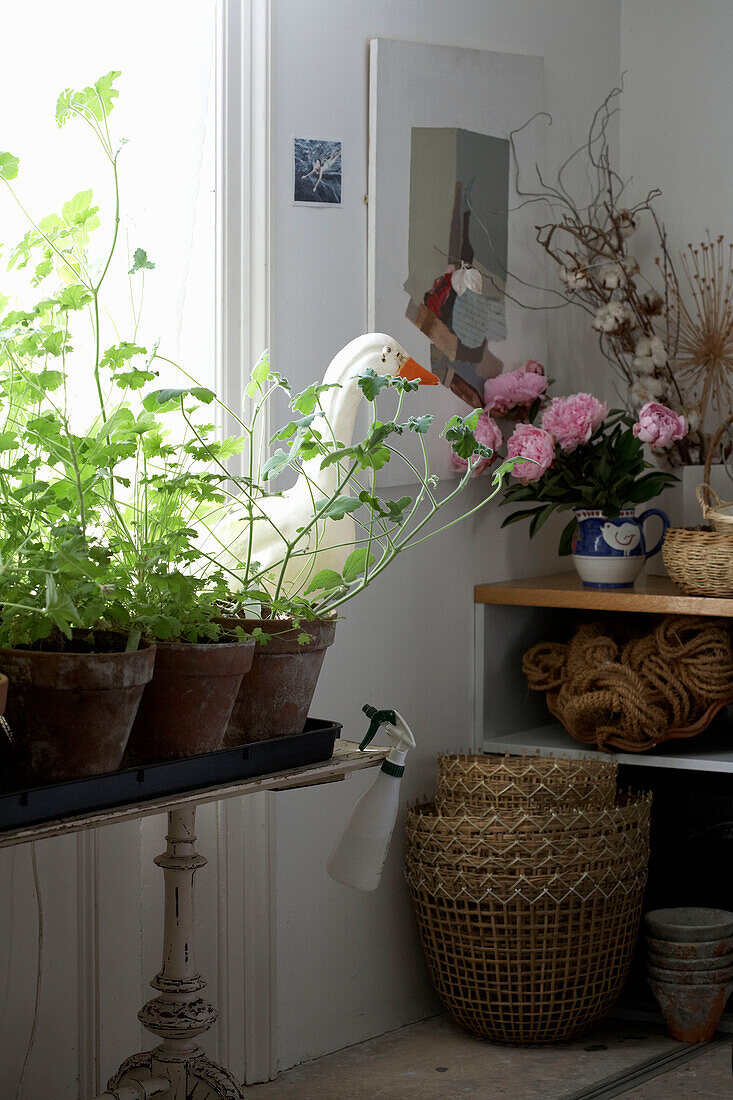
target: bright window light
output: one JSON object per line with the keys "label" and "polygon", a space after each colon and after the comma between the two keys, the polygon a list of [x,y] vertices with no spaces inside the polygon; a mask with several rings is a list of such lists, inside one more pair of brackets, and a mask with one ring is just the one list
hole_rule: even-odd
{"label": "bright window light", "polygon": [[[92,235],[94,255],[108,249],[115,216],[110,168],[90,128],[75,118],[59,129],[54,118],[57,97],[64,88],[81,89],[111,70],[120,70],[119,95],[109,120],[113,141],[127,139],[119,158],[121,201],[121,245],[103,294],[108,313],[103,319],[102,347],[133,337],[134,328],[128,271],[135,248],[144,248],[156,269],[147,271],[137,341],[150,347],[159,339],[161,353],[178,362],[206,386],[215,382],[214,290],[215,286],[215,121],[214,116],[215,0],[126,0],[122,5],[86,0],[63,4],[48,0],[8,6],[1,18],[4,48],[0,77],[0,150],[14,153],[21,161],[14,189],[35,221],[59,209],[75,193],[92,188],[102,224]],[[5,271],[10,251],[30,226],[3,185],[0,189],[0,294],[21,294],[29,276]],[[89,379],[88,350],[83,341],[92,336],[80,326],[73,370]],[[90,379],[75,412],[88,420],[97,409]],[[186,385],[179,372],[158,362],[161,385]],[[43,296],[43,288],[28,291],[27,304]]]}

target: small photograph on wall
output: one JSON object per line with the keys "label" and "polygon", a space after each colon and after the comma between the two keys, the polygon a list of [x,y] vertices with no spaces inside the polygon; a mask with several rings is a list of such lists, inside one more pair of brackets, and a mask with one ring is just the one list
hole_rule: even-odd
{"label": "small photograph on wall", "polygon": [[295,205],[322,205],[341,206],[342,172],[342,141],[294,137],[293,142],[293,155],[294,179],[293,200]]}

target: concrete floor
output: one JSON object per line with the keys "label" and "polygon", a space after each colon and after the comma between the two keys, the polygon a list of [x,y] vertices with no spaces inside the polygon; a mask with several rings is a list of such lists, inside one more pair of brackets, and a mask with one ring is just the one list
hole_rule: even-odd
{"label": "concrete floor", "polygon": [[[661,1026],[610,1019],[579,1040],[549,1046],[507,1047],[473,1039],[443,1016],[396,1031],[286,1072],[277,1081],[247,1088],[247,1100],[454,1100],[466,1095],[482,1100],[558,1100],[651,1058],[680,1048]],[[634,1100],[730,1100],[733,1095],[730,1046],[716,1047],[683,1066],[624,1093]]]}

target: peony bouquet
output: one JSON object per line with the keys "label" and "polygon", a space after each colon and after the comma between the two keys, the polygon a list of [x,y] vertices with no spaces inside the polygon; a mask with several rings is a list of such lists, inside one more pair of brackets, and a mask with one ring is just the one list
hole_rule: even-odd
{"label": "peony bouquet", "polygon": [[[516,459],[511,475],[518,481],[506,490],[503,503],[525,505],[506,518],[504,526],[527,518],[532,537],[555,511],[561,512],[577,508],[602,509],[607,519],[617,518],[622,510],[649,501],[678,479],[645,459],[644,444],[659,454],[686,437],[688,426],[684,417],[657,401],[649,400],[641,407],[636,418],[624,410],[611,410],[594,396],[583,392],[547,399],[550,382],[540,364],[532,359],[523,366],[486,381],[484,393],[485,406],[478,419],[474,436],[493,453],[465,459],[452,455],[455,472],[465,474],[470,460],[476,477],[484,473],[499,456],[505,440],[497,419],[515,423],[506,444],[506,457]],[[569,554],[577,522],[574,517],[564,528],[560,542],[560,554]]]}
{"label": "peony bouquet", "polygon": [[[530,537],[534,535],[553,513],[579,508],[600,509],[608,519],[616,518],[622,510],[649,501],[677,480],[675,476],[652,465],[644,456],[644,443],[659,452],[684,438],[687,432],[685,418],[656,401],[645,402],[636,419],[623,410],[610,410],[591,394],[581,392],[551,399],[542,410],[538,403],[532,409],[526,423],[518,423],[507,443],[507,456],[526,460],[515,464],[512,472],[518,482],[506,490],[503,504],[528,505],[520,508],[507,517],[502,526],[525,519],[530,521]],[[559,549],[560,555],[570,553],[577,520],[573,516],[562,532]]]}

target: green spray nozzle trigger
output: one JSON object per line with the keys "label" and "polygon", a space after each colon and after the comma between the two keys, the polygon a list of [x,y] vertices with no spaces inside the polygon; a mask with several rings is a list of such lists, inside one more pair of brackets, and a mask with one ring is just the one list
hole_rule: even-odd
{"label": "green spray nozzle trigger", "polygon": [[370,718],[371,722],[368,730],[359,747],[359,750],[364,750],[371,742],[382,724],[388,723],[395,725],[397,721],[396,711],[387,709],[382,710],[378,710],[366,703],[362,708],[363,712]]}

